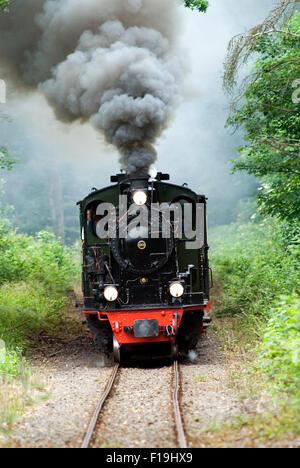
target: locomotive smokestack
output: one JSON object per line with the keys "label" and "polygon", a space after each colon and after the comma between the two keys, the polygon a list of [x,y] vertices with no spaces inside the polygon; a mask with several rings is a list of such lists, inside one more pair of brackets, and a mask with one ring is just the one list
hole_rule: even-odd
{"label": "locomotive smokestack", "polygon": [[13,3],[9,14],[0,14],[0,55],[14,64],[23,80],[29,85],[39,87],[53,107],[58,118],[63,121],[88,120],[104,135],[107,142],[117,147],[120,152],[122,166],[129,173],[148,173],[150,165],[156,160],[156,152],[153,145],[167,125],[179,97],[183,71],[177,54],[176,39],[179,23],[178,5],[175,0],[84,0],[19,0]]}

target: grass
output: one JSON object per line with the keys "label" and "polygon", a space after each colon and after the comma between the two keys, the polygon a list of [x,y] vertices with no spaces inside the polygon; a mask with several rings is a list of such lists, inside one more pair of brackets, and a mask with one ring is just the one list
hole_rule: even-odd
{"label": "grass", "polygon": [[100,449],[120,449],[124,448],[118,443],[116,442],[113,442],[109,443],[103,443],[100,447]]}
{"label": "grass", "polygon": [[31,403],[30,381],[31,377],[30,369],[25,363],[21,356],[16,355],[11,351],[7,352],[6,360],[2,363],[1,367],[7,369],[7,373],[1,370],[0,377],[0,424],[1,432],[6,434],[9,432],[11,425],[23,412],[25,407]]}
{"label": "grass", "polygon": [[[262,414],[252,415],[241,415],[237,416],[229,423],[215,422],[202,428],[199,434],[201,434],[201,441],[207,448],[212,447],[220,448],[251,447],[279,447],[277,448],[286,447],[295,444],[295,437],[299,430],[298,415],[296,412],[292,412],[289,406],[288,411],[283,408],[280,410],[279,415],[273,412],[266,412]],[[195,446],[198,446],[196,441]]]}
{"label": "grass", "polygon": [[0,375],[0,427],[1,429],[0,434],[9,435],[13,424],[24,412],[27,408],[40,401],[46,401],[50,399],[50,397],[45,387],[31,371],[27,361],[22,361],[24,362],[18,366],[18,374],[7,376]]}
{"label": "grass", "polygon": [[218,437],[225,444],[237,444],[242,431],[249,444],[263,442],[271,444],[277,439],[294,438],[300,435],[300,422],[299,418],[300,402],[300,340],[299,253],[299,235],[295,234],[294,227],[270,219],[258,225],[253,223],[218,228],[213,234],[213,261],[215,273],[217,277],[214,304],[216,318],[214,328],[221,340],[230,371],[230,385],[241,399],[251,403],[252,409],[248,415],[239,416],[226,424],[218,424],[213,428],[207,428],[207,444],[213,433],[218,432]]}
{"label": "grass", "polygon": [[[261,445],[267,447],[280,446],[287,446],[300,436],[299,401],[299,386],[290,385],[294,381],[291,376],[298,377],[299,373],[295,375],[288,366],[289,379],[284,381],[284,388],[280,384],[284,370],[280,360],[279,371],[279,378],[273,375],[275,363],[272,359],[270,363],[264,356],[265,345],[264,334],[259,337],[251,333],[247,327],[243,328],[243,322],[240,318],[226,317],[214,319],[214,331],[219,335],[226,358],[229,378],[229,387],[240,400],[246,411],[241,414],[235,415],[227,422],[216,420],[207,425],[200,428],[194,445],[197,447],[200,439],[203,446],[210,447],[256,447]],[[201,423],[200,417],[194,420]]]}
{"label": "grass", "polygon": [[198,375],[195,375],[194,378],[194,382],[198,383],[202,383],[206,381],[207,378],[206,375],[202,374]]}
{"label": "grass", "polygon": [[59,326],[62,315],[62,311],[68,302],[68,289],[72,287],[78,276],[79,271],[77,259],[72,250],[61,245],[53,235],[44,232],[39,234],[34,238],[12,231],[8,223],[0,223],[0,377],[1,381],[0,394],[0,432],[6,433],[28,405],[32,404],[33,399],[44,397],[32,377],[29,365],[25,357],[35,338],[41,332],[49,332]]}

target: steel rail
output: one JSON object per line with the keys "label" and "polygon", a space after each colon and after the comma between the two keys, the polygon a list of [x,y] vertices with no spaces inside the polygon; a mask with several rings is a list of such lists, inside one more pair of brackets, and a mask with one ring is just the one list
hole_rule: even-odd
{"label": "steel rail", "polygon": [[174,362],[174,390],[173,399],[175,419],[178,438],[179,446],[180,448],[185,449],[187,448],[187,444],[180,410],[179,399],[180,382],[179,369],[178,361],[176,359]]}
{"label": "steel rail", "polygon": [[89,448],[94,431],[101,411],[105,402],[111,391],[117,375],[120,365],[118,364],[120,363],[116,364],[109,380],[105,389],[102,395],[98,405],[94,413],[87,431],[83,442],[81,448],[85,449]]}

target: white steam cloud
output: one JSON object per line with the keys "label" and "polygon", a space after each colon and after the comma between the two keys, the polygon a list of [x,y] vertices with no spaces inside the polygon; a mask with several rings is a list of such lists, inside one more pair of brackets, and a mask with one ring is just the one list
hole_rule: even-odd
{"label": "white steam cloud", "polygon": [[16,0],[9,14],[2,13],[0,17],[0,55],[15,66],[23,80],[29,85],[39,87],[53,107],[58,118],[63,121],[88,120],[105,135],[106,141],[119,149],[123,167],[130,173],[147,173],[157,156],[153,144],[167,126],[173,111],[180,98],[183,69],[179,56],[176,38],[180,21],[178,4],[175,0],[66,0]]}

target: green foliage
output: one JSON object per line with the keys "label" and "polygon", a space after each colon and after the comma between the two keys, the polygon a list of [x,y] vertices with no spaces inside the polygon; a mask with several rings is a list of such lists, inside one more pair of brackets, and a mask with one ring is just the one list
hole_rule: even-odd
{"label": "green foliage", "polygon": [[292,393],[297,400],[300,401],[300,300],[299,296],[292,296],[288,297],[283,297],[273,310],[264,335],[263,343],[260,348],[260,354],[258,363],[258,367],[267,377],[274,384],[281,390],[286,390]]}
{"label": "green foliage", "polygon": [[6,351],[5,358],[4,362],[0,362],[0,374],[4,373],[7,377],[7,375],[15,376],[20,374],[21,370],[21,354],[17,348],[13,349],[11,349]]}
{"label": "green foliage", "polygon": [[72,287],[79,278],[79,262],[75,250],[62,246],[55,236],[46,232],[41,232],[34,237],[20,234],[13,230],[7,218],[10,208],[5,206],[2,201],[2,184],[0,179],[0,338],[5,344],[6,350],[0,353],[0,431],[6,431],[11,423],[22,414],[31,394],[30,387],[28,366],[22,356],[31,343],[33,338],[42,331],[50,331],[61,319],[61,311],[67,302],[67,289]]}
{"label": "green foliage", "polygon": [[12,209],[11,207],[4,204],[3,201],[4,191],[3,187],[5,182],[1,179],[0,180],[0,236],[4,233],[5,233],[9,232],[11,228],[11,224],[8,218],[9,214],[11,213]]}
{"label": "green foliage", "polygon": [[219,228],[212,233],[211,238],[213,245],[213,262],[216,275],[221,279],[223,290],[218,306],[218,314],[223,315],[240,315],[246,317],[250,321],[259,317],[263,319],[269,318],[271,309],[278,296],[291,293],[300,283],[299,259],[300,253],[299,223],[291,224],[268,219],[260,224],[250,223],[241,225],[235,224]]}
{"label": "green foliage", "polygon": [[[11,157],[9,153],[7,148],[4,146],[0,146],[0,170],[3,169],[9,170],[10,171],[13,167],[17,160]],[[8,121],[9,120],[6,116],[2,115],[0,115],[0,119]],[[1,10],[1,5],[0,8]]]}
{"label": "green foliage", "polygon": [[65,290],[73,284],[75,264],[72,258],[72,249],[64,247],[56,240],[54,235],[49,233],[43,232],[39,233],[35,238],[13,232],[4,233],[0,234],[0,285],[6,282],[19,282],[24,280],[28,281],[41,283],[48,291],[58,294],[62,294]]}
{"label": "green foliage", "polygon": [[184,6],[193,10],[197,10],[200,12],[206,12],[209,6],[209,2],[205,0],[184,0]]}
{"label": "green foliage", "polygon": [[10,3],[10,0],[0,0],[0,10],[2,10],[7,11]]}
{"label": "green foliage", "polygon": [[[286,30],[285,27],[288,22],[299,8],[300,0],[278,0],[272,8],[266,17],[261,23],[256,25],[249,30],[232,38],[228,46],[228,53],[224,65],[224,73],[223,80],[224,86],[227,91],[232,92],[237,84],[237,80],[240,69],[251,60],[256,59],[257,53],[257,45],[262,38],[272,34],[276,34]],[[290,34],[288,31],[286,35]]]}
{"label": "green foliage", "polygon": [[[300,399],[299,385],[300,365],[300,271],[299,267],[300,249],[299,221],[291,223],[270,219],[263,220],[254,213],[252,222],[240,225],[236,224],[216,229],[211,236],[213,243],[213,261],[215,273],[221,285],[220,295],[215,300],[215,310],[217,315],[226,317],[227,327],[221,327],[221,333],[228,334],[227,349],[239,349],[251,353],[249,365],[245,369],[243,362],[241,367],[246,373],[247,395],[257,387],[275,393],[277,407],[276,424],[274,424],[274,414],[262,415],[261,420],[249,421],[249,425],[260,433],[262,437],[275,438],[289,432],[293,434],[299,430],[299,420],[298,416]],[[213,289],[212,295],[216,294]]]}
{"label": "green foliage", "polygon": [[[46,290],[44,285],[35,281],[36,282],[5,283],[0,288],[0,336],[8,348],[14,355],[23,349],[29,342],[30,336],[33,336],[45,328],[49,328],[60,316],[60,311],[65,303],[65,297],[56,295]],[[5,362],[4,371],[8,372]]]}
{"label": "green foliage", "polygon": [[262,213],[290,220],[300,218],[300,104],[295,103],[292,98],[294,92],[293,83],[300,78],[300,13],[296,13],[287,26],[289,34],[281,33],[263,35],[255,45],[253,52],[260,55],[254,66],[251,82],[244,95],[245,100],[227,122],[231,125],[244,128],[246,132],[246,144],[240,148],[240,158],[235,161],[234,169],[247,172],[254,175],[260,179],[262,183],[261,191],[258,197],[259,205]]}
{"label": "green foliage", "polygon": [[30,338],[42,330],[48,329],[59,320],[62,307],[66,304],[66,291],[73,286],[75,281],[79,278],[79,263],[70,248],[64,247],[55,239],[54,235],[43,232],[38,234],[35,238],[19,234],[7,228],[0,231],[0,337],[6,344],[8,353],[6,362],[0,366],[0,371],[6,373],[15,372],[15,366],[10,365],[15,358],[20,362],[18,357],[30,342]]}
{"label": "green foliage", "polygon": [[11,170],[16,161],[16,160],[10,157],[8,151],[6,147],[0,146],[0,169],[4,169]]}

